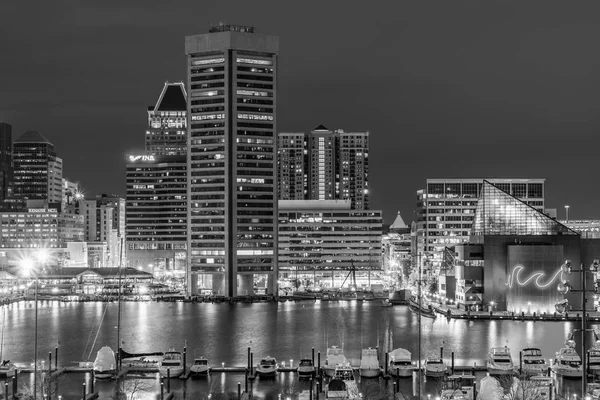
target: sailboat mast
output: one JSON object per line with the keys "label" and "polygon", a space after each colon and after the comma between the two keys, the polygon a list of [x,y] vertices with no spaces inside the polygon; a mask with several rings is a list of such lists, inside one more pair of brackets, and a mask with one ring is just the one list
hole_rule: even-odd
{"label": "sailboat mast", "polygon": [[422,271],[422,257],[420,252],[418,255],[419,272],[418,289],[418,398],[421,399],[421,338],[422,330],[421,323],[422,301],[421,297]]}
{"label": "sailboat mast", "polygon": [[121,312],[121,307],[122,285],[122,268],[124,241],[121,237],[121,242],[119,258],[119,265],[118,288],[118,310],[117,333],[117,345],[116,370],[119,371],[120,361],[121,356],[120,351],[121,346],[120,339]]}
{"label": "sailboat mast", "polygon": [[4,335],[5,319],[5,315],[6,311],[5,306],[2,306],[3,310],[3,317],[2,328],[0,346],[0,362],[4,361],[3,360],[2,358],[3,352]]}

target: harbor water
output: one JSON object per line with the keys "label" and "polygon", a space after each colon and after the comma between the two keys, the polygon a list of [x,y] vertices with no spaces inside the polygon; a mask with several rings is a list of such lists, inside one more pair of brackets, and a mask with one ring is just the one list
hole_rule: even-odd
{"label": "harbor water", "polygon": [[[245,367],[247,363],[247,348],[251,348],[255,365],[265,356],[275,357],[280,364],[297,365],[299,358],[310,358],[312,348],[321,353],[322,364],[328,346],[337,345],[342,347],[351,364],[358,366],[362,348],[379,346],[382,351],[398,348],[408,349],[416,361],[418,356],[418,317],[405,306],[382,307],[380,302],[336,301],[289,301],[281,303],[228,304],[224,303],[191,303],[123,302],[120,335],[123,349],[130,353],[164,351],[171,349],[182,351],[187,343],[188,366],[196,356],[206,356],[211,365]],[[520,350],[527,347],[539,347],[548,360],[563,346],[568,333],[578,325],[573,322],[556,322],[493,320],[480,321],[454,320],[439,317],[434,319],[422,318],[421,358],[439,356],[442,348],[448,365],[453,350],[457,366],[484,366],[490,347],[508,346],[517,365]],[[38,305],[38,350],[40,359],[48,360],[48,352],[58,347],[59,366],[74,366],[81,361],[93,361],[101,346],[117,347],[118,303],[40,301]],[[33,302],[22,302],[5,306],[3,359],[9,359],[21,366],[31,366],[34,356],[35,307]],[[237,393],[237,381],[244,388],[244,373],[215,373],[209,379],[184,381],[172,378],[171,387],[177,398],[197,399],[212,393]],[[308,388],[308,382],[299,381],[295,373],[279,373],[274,380],[256,380],[252,386],[254,398],[265,399],[292,398],[300,391]],[[82,383],[87,382],[90,388],[90,373],[64,374],[58,392],[64,400],[81,398]],[[160,389],[157,374],[149,374],[138,379],[130,379],[124,384],[137,385],[136,399],[155,399]],[[382,379],[363,379],[360,383],[362,394],[391,392],[391,383]],[[408,399],[417,393],[417,379],[401,379],[400,390]],[[580,380],[560,382],[559,389],[564,395],[580,394]],[[422,398],[439,394],[440,383],[434,380],[424,383],[421,390]],[[110,398],[115,384],[109,381],[94,384],[102,398]],[[24,385],[33,378],[23,373],[18,384]]]}

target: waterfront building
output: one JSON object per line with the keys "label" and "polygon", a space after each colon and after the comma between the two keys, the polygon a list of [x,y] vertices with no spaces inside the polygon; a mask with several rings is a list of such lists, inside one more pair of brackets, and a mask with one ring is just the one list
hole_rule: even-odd
{"label": "waterfront building", "polygon": [[[110,205],[101,204],[95,199],[83,199],[78,202],[78,213],[85,217],[85,241],[89,243],[88,248],[88,252],[90,259],[90,265],[94,268],[111,267],[115,267],[119,265],[119,245],[118,228],[114,226],[114,215],[116,211],[114,207]],[[94,249],[102,248],[100,254]]]}
{"label": "waterfront building", "polygon": [[369,209],[369,164],[368,160],[369,144],[369,132],[346,132],[341,129],[333,131],[320,125],[307,135],[303,133],[292,133],[282,132],[278,134],[278,174],[279,178],[278,195],[280,200],[299,200],[303,199],[312,200],[350,200],[352,209]]}
{"label": "waterfront building", "polygon": [[556,305],[566,297],[556,289],[567,280],[574,291],[565,295],[572,308],[581,310],[581,299],[579,294],[573,292],[581,287],[580,272],[568,273],[561,267],[570,259],[575,269],[583,264],[588,284],[592,286],[597,276],[593,276],[589,267],[595,259],[600,258],[600,239],[588,239],[500,188],[490,181],[483,180],[480,198],[476,209],[468,243],[456,245],[454,251],[454,264],[456,287],[454,298],[459,307],[474,310],[510,311],[517,313],[552,313],[556,311]]}
{"label": "waterfront building", "polygon": [[560,223],[579,233],[583,237],[592,239],[595,238],[600,238],[600,220],[559,220]]}
{"label": "waterfront building", "polygon": [[221,24],[210,29],[209,33],[186,37],[185,45],[188,73],[187,91],[188,95],[188,217],[189,293],[195,294],[205,290],[229,296],[253,292],[254,280],[267,282],[267,293],[274,293],[277,274],[277,256],[276,113],[277,71],[279,46],[278,37],[256,33],[253,27]]}
{"label": "waterfront building", "polygon": [[185,87],[183,82],[166,82],[155,105],[148,107],[148,126],[145,137],[145,150],[146,154],[162,155],[185,155],[187,147],[187,97]]}
{"label": "waterfront building", "polygon": [[4,202],[4,200],[12,196],[14,171],[13,170],[13,153],[12,130],[12,126],[6,123],[0,122],[0,203]]}
{"label": "waterfront building", "polygon": [[277,158],[278,170],[278,200],[305,200],[308,194],[307,167],[308,153],[305,133],[301,132],[297,133],[280,132],[278,135],[278,144],[277,148],[278,154]]}
{"label": "waterfront building", "polygon": [[[126,174],[126,203],[124,212],[121,200],[108,196],[97,199],[102,204],[112,204],[118,211],[119,218],[117,231],[124,229],[126,238],[126,250],[128,266],[145,270],[160,276],[167,276],[183,286],[186,272],[187,211],[186,166],[186,157],[181,155],[127,155]],[[121,219],[125,214],[125,222]]]}
{"label": "waterfront building", "polygon": [[382,212],[377,210],[352,210],[350,200],[279,200],[279,273],[280,285],[286,286],[290,285],[325,288],[340,288],[346,280],[344,287],[354,283],[354,275],[358,287],[383,283],[382,270]]}
{"label": "waterfront building", "polygon": [[27,131],[13,143],[14,187],[13,193],[15,197],[30,200],[41,200],[50,203],[61,203],[63,194],[62,183],[62,159],[56,156],[53,145],[40,133],[36,131]]}
{"label": "waterfront building", "polygon": [[[460,179],[426,179],[426,189],[417,191],[416,248],[413,249],[413,258],[420,257],[426,274],[439,269],[443,266],[443,256],[444,248],[453,246],[468,241],[475,211],[483,184],[484,179]],[[510,194],[523,201],[534,209],[543,212],[545,204],[545,179],[489,179],[488,181]]]}
{"label": "waterfront building", "polygon": [[411,230],[406,224],[398,211],[397,217],[389,228],[389,232],[382,236],[382,266],[385,273],[388,278],[388,283],[395,285],[403,285],[411,272],[412,261]]}

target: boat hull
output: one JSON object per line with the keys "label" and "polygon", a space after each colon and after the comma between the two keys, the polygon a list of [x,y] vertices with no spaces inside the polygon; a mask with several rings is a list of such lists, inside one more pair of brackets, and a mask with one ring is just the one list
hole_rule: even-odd
{"label": "boat hull", "polygon": [[379,376],[381,372],[379,368],[360,368],[359,371],[361,377],[370,378],[377,377]]}
{"label": "boat hull", "polygon": [[302,378],[309,378],[314,376],[316,372],[314,367],[310,367],[304,368],[299,367],[297,371],[299,377]]}
{"label": "boat hull", "polygon": [[267,369],[265,368],[257,367],[256,370],[257,375],[265,377],[271,377],[276,376],[277,372],[277,369],[275,368],[271,368]]}
{"label": "boat hull", "polygon": [[582,376],[582,371],[580,370],[574,369],[570,369],[558,368],[553,371],[557,374],[564,377],[575,378],[581,378]]}
{"label": "boat hull", "polygon": [[116,373],[116,370],[102,371],[98,371],[94,370],[94,377],[97,379],[110,379],[114,377]]}
{"label": "boat hull", "polygon": [[167,368],[161,366],[159,369],[159,373],[161,377],[168,377],[172,378],[179,377],[183,372],[183,367],[176,366]]}
{"label": "boat hull", "polygon": [[321,367],[321,369],[325,375],[329,377],[333,377],[335,372],[335,368],[330,367],[328,366],[324,366],[326,367]]}
{"label": "boat hull", "polygon": [[199,367],[191,366],[190,369],[191,374],[199,376],[205,376],[210,374],[210,367],[206,366]]}
{"label": "boat hull", "polygon": [[506,368],[500,368],[492,366],[488,366],[488,372],[492,375],[509,375],[514,373],[514,371],[511,367],[510,369]]}
{"label": "boat hull", "polygon": [[408,377],[412,377],[413,373],[413,371],[412,367],[410,368],[396,368],[390,369],[389,373],[390,373],[391,376]]}
{"label": "boat hull", "polygon": [[590,366],[589,368],[590,372],[596,376],[600,376],[600,365],[596,365],[594,366]]}
{"label": "boat hull", "polygon": [[0,369],[0,378],[10,378],[15,376],[16,374],[16,368],[11,368],[13,367],[9,368],[4,368]]}
{"label": "boat hull", "polygon": [[439,377],[443,377],[447,374],[447,370],[443,369],[441,370],[427,369],[426,367],[425,372],[425,376],[429,377],[433,377],[437,378]]}

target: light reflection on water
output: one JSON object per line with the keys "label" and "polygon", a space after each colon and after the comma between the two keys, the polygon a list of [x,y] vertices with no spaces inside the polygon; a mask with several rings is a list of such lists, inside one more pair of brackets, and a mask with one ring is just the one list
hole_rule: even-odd
{"label": "light reflection on water", "polygon": [[[275,356],[279,362],[309,356],[314,346],[316,355],[320,351],[324,363],[326,346],[343,344],[346,356],[354,363],[358,363],[362,347],[407,348],[417,359],[418,331],[416,315],[403,306],[386,308],[375,302],[304,302],[246,304],[136,303],[125,302],[122,306],[121,338],[125,350],[131,352],[162,351],[175,348],[181,351],[187,341],[188,363],[197,355],[205,355],[213,365],[243,366],[247,364],[247,348],[252,347],[255,365],[265,355]],[[424,318],[422,322],[422,358],[439,354],[442,346],[447,360],[454,350],[456,365],[484,365],[490,347],[508,345],[517,364],[521,348],[531,346],[540,347],[546,358],[552,358],[565,341],[565,333],[576,327],[572,322],[469,321],[440,318],[435,320]],[[117,303],[66,303],[39,301],[39,354],[42,359],[59,343],[59,363],[66,367],[77,361],[93,360],[98,349],[107,344],[115,349],[117,341]],[[34,308],[32,301],[7,306],[4,351],[3,358],[22,363],[31,363],[33,359]],[[257,383],[256,390],[268,397],[281,388],[292,386],[293,377],[281,374],[276,381]],[[236,391],[236,382],[244,377],[229,373],[211,377],[221,391]],[[194,381],[184,383],[173,379],[171,383],[186,392],[199,394],[208,389],[205,383]],[[415,392],[417,383],[410,380],[401,380],[401,391]],[[72,390],[78,396],[82,381],[79,375],[78,387]],[[577,384],[568,381],[565,388],[576,388]]]}

